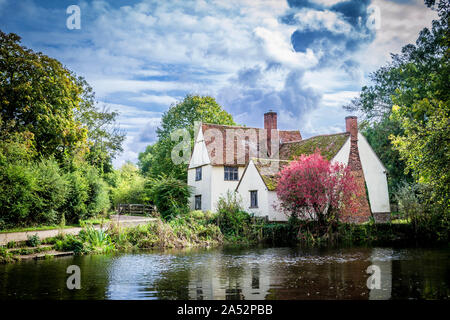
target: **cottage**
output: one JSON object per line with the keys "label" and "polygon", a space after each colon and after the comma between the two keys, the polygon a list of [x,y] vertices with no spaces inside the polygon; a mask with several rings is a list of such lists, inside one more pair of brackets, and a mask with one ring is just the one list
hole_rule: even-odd
{"label": "cottage", "polygon": [[366,195],[361,200],[361,208],[362,212],[356,220],[348,221],[360,223],[368,220],[372,214],[376,220],[385,220],[389,217],[390,211],[386,173],[385,168],[362,134],[358,132],[357,117],[346,117],[346,132],[312,137],[303,140],[299,131],[285,131],[277,129],[277,113],[269,112],[264,115],[264,129],[233,126],[227,126],[208,124],[201,124],[197,131],[194,148],[188,169],[188,183],[194,190],[191,200],[191,209],[202,210],[215,210],[218,198],[228,191],[236,191],[243,200],[244,208],[257,216],[266,217],[272,221],[287,221],[287,216],[277,210],[276,181],[275,176],[280,169],[296,156],[314,153],[318,148],[322,155],[332,162],[337,161],[349,166],[359,185],[367,190]]}

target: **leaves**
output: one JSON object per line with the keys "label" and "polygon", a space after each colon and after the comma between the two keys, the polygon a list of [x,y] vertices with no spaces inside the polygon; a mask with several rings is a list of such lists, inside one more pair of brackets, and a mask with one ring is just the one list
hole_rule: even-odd
{"label": "leaves", "polygon": [[187,178],[186,164],[173,164],[171,157],[171,152],[177,142],[171,140],[170,133],[177,129],[185,129],[189,131],[191,138],[191,146],[193,146],[194,138],[194,126],[196,121],[208,123],[228,125],[235,125],[231,115],[224,110],[217,103],[214,98],[207,96],[187,95],[182,102],[171,106],[169,110],[163,114],[161,125],[157,130],[158,140],[155,144],[148,146],[145,152],[139,154],[139,166],[142,172],[150,176],[156,177],[163,173],[185,181]]}
{"label": "leaves", "polygon": [[327,224],[333,221],[338,221],[340,216],[344,209],[354,214],[358,212],[356,197],[361,193],[348,168],[339,163],[332,164],[321,156],[318,151],[314,154],[310,155],[303,155],[291,162],[280,171],[278,180],[277,191],[277,195],[281,203],[281,208],[290,214],[295,217],[318,220],[319,224]]}

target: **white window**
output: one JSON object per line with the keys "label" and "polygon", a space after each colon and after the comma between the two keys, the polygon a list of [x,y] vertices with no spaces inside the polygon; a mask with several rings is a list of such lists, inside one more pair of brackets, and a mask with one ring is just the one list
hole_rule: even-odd
{"label": "white window", "polygon": [[195,210],[201,210],[201,195],[196,195],[195,198]]}
{"label": "white window", "polygon": [[202,167],[197,167],[196,170],[196,175],[195,180],[198,181],[202,180]]}
{"label": "white window", "polygon": [[224,180],[227,181],[237,181],[239,180],[238,173],[238,167],[233,167],[225,166],[224,169]]}
{"label": "white window", "polygon": [[254,191],[250,191],[250,208],[256,208],[258,207],[258,203],[257,190],[252,190]]}

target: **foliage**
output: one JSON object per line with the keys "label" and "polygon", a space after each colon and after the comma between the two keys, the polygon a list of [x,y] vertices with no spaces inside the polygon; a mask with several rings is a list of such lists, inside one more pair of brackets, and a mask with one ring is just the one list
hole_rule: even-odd
{"label": "foliage", "polygon": [[70,187],[68,193],[66,203],[64,207],[64,212],[66,220],[72,223],[76,223],[80,220],[88,219],[106,211],[110,205],[107,185],[99,176],[97,169],[89,166],[86,166],[73,172],[67,173],[66,178],[69,182]]}
{"label": "foliage", "polygon": [[[411,174],[417,178],[423,175],[415,170],[422,170],[421,164],[427,164],[427,155],[433,158],[434,151],[430,153],[429,149],[440,150],[434,159],[430,159],[433,167],[439,159],[448,163],[448,157],[443,157],[445,146],[449,142],[437,144],[448,134],[443,128],[448,125],[448,90],[449,75],[448,68],[448,24],[449,4],[448,0],[425,0],[426,5],[438,11],[440,19],[433,21],[431,29],[426,28],[421,31],[415,45],[410,44],[402,48],[401,54],[392,54],[392,62],[376,71],[371,75],[372,85],[363,87],[359,97],[353,100],[350,105],[344,106],[348,110],[362,112],[365,117],[370,120],[369,129],[364,132],[376,153],[378,154],[388,170],[388,177],[391,192],[395,190],[403,180],[411,182]],[[395,117],[390,117],[394,104],[399,105]],[[418,149],[426,144],[428,150],[417,154]],[[394,138],[396,148],[392,148],[390,136]],[[420,130],[429,121],[428,129]],[[430,106],[429,112],[423,112]],[[410,151],[408,147],[417,147]],[[431,124],[439,124],[434,128]],[[418,159],[423,161],[418,163]]]}
{"label": "foliage", "polygon": [[336,224],[341,216],[344,212],[354,215],[358,214],[358,203],[357,198],[360,192],[348,168],[339,163],[332,164],[318,153],[307,156],[303,155],[291,162],[280,171],[277,189],[277,194],[280,201],[280,206],[282,210],[294,217],[305,219],[317,220],[320,227]]}
{"label": "foliage", "polygon": [[217,224],[222,232],[229,242],[241,242],[247,240],[252,241],[256,237],[254,228],[253,230],[252,216],[243,210],[242,205],[242,201],[238,194],[228,190],[225,196],[220,197],[217,203]]}
{"label": "foliage", "polygon": [[65,203],[65,197],[67,192],[68,184],[55,160],[49,159],[31,163],[24,161],[16,161],[12,162],[5,158],[0,154],[0,217],[3,227],[34,225],[39,224],[53,224],[61,220],[58,212]]}
{"label": "foliage", "polygon": [[163,174],[177,178],[184,181],[187,179],[185,164],[174,164],[171,158],[171,154],[174,147],[179,141],[172,141],[170,135],[175,129],[187,129],[191,138],[191,146],[193,146],[194,136],[194,126],[196,121],[201,122],[228,125],[235,125],[231,115],[224,110],[217,103],[214,98],[207,96],[187,95],[184,100],[170,107],[168,111],[163,114],[160,127],[157,130],[158,141],[155,144],[148,146],[145,152],[139,154],[139,166],[142,172],[147,175],[152,177],[156,177]]}
{"label": "foliage", "polygon": [[5,249],[5,248],[0,246],[0,264],[4,264],[14,262],[15,260],[12,254]]}
{"label": "foliage", "polygon": [[405,135],[392,136],[392,141],[395,149],[399,151],[401,158],[405,160],[407,166],[407,170],[411,171],[413,176],[417,182],[430,186],[433,191],[430,195],[432,202],[442,210],[448,210],[450,206],[449,193],[450,195],[450,151],[448,146],[450,145],[450,109],[447,102],[424,99],[413,104],[412,107],[417,112],[422,112],[425,114],[419,118],[409,116],[410,112],[407,107],[394,106],[393,110],[392,118],[400,122],[405,131]]}
{"label": "foliage", "polygon": [[26,142],[36,150],[36,156],[44,157],[53,156],[61,163],[66,162],[70,163],[76,155],[85,155],[89,163],[99,168],[102,173],[105,169],[111,169],[111,160],[122,150],[121,145],[125,137],[114,125],[118,114],[105,109],[99,110],[96,105],[93,90],[85,80],[64,67],[60,62],[45,55],[20,45],[21,38],[14,33],[6,34],[0,31],[0,136],[4,139],[15,134],[20,134],[26,137]]}
{"label": "foliage", "polygon": [[85,89],[82,102],[80,104],[80,110],[76,112],[76,117],[87,129],[87,134],[89,151],[85,157],[87,162],[99,169],[101,173],[107,173],[113,171],[112,161],[119,153],[123,151],[122,144],[125,139],[125,133],[117,127],[115,122],[118,116],[118,112],[112,112],[104,106],[102,109],[96,107],[93,94],[92,89],[82,78],[77,79]]}
{"label": "foliage", "polygon": [[36,247],[40,245],[41,243],[39,236],[36,234],[32,236],[28,236],[28,240],[27,240],[26,244],[31,247]]}
{"label": "foliage", "polygon": [[184,182],[171,177],[163,176],[163,175],[156,179],[149,179],[145,187],[150,200],[154,203],[158,211],[164,219],[171,219],[178,215],[185,213],[189,211],[189,199],[191,192],[190,187]]}
{"label": "foliage", "polygon": [[60,62],[41,53],[36,53],[20,45],[20,37],[14,34],[6,34],[0,31],[0,115],[2,119],[1,135],[6,135],[12,132],[22,133],[27,132],[31,133],[29,138],[35,146],[38,153],[43,156],[53,155],[60,160],[84,148],[86,144],[87,130],[74,117],[74,110],[79,108],[83,88],[78,85],[75,76],[68,70],[64,68]]}
{"label": "foliage", "polygon": [[104,231],[100,229],[97,229],[92,226],[88,226],[79,233],[79,238],[83,243],[83,250],[88,253],[108,253],[114,251],[115,249],[114,245],[111,238],[109,234]]}
{"label": "foliage", "polygon": [[201,215],[197,212],[188,212],[174,218],[170,221],[158,220],[145,225],[123,229],[112,227],[108,231],[116,247],[122,249],[141,248],[139,249],[160,248],[177,248],[195,246],[208,246],[214,244],[216,245],[222,243],[223,237],[218,227],[213,222],[213,217],[209,214]]}
{"label": "foliage", "polygon": [[131,163],[125,163],[119,170],[115,170],[107,175],[106,179],[111,187],[110,186],[111,203],[115,206],[120,203],[144,204],[149,200],[145,190],[145,178],[141,176],[138,168]]}
{"label": "foliage", "polygon": [[401,217],[407,219],[407,221],[411,221],[412,218],[416,218],[425,213],[425,209],[423,195],[423,185],[412,183],[408,183],[404,182],[402,186],[399,188],[395,194],[396,202],[397,200],[399,212]]}
{"label": "foliage", "polygon": [[77,76],[56,60],[20,45],[20,37],[14,34],[6,34],[0,31],[0,225],[0,229],[22,226],[51,225],[62,222],[63,218],[72,223],[94,216],[107,210],[110,205],[108,189],[102,178],[104,174],[112,171],[112,160],[122,149],[121,145],[125,136],[115,126],[117,113],[98,108],[92,89],[83,78]]}

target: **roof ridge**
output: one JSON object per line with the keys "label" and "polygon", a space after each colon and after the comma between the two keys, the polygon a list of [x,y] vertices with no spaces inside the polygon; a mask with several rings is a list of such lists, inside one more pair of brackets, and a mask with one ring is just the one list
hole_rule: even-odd
{"label": "roof ridge", "polygon": [[274,161],[285,162],[289,162],[289,160],[283,159],[278,159],[262,158],[252,157],[251,160],[259,160]]}
{"label": "roof ridge", "polygon": [[283,142],[282,144],[286,144],[300,142],[304,142],[311,139],[319,137],[333,136],[338,135],[351,134],[348,132],[340,132],[342,133],[325,134],[313,136],[305,139],[300,140],[292,141]]}

